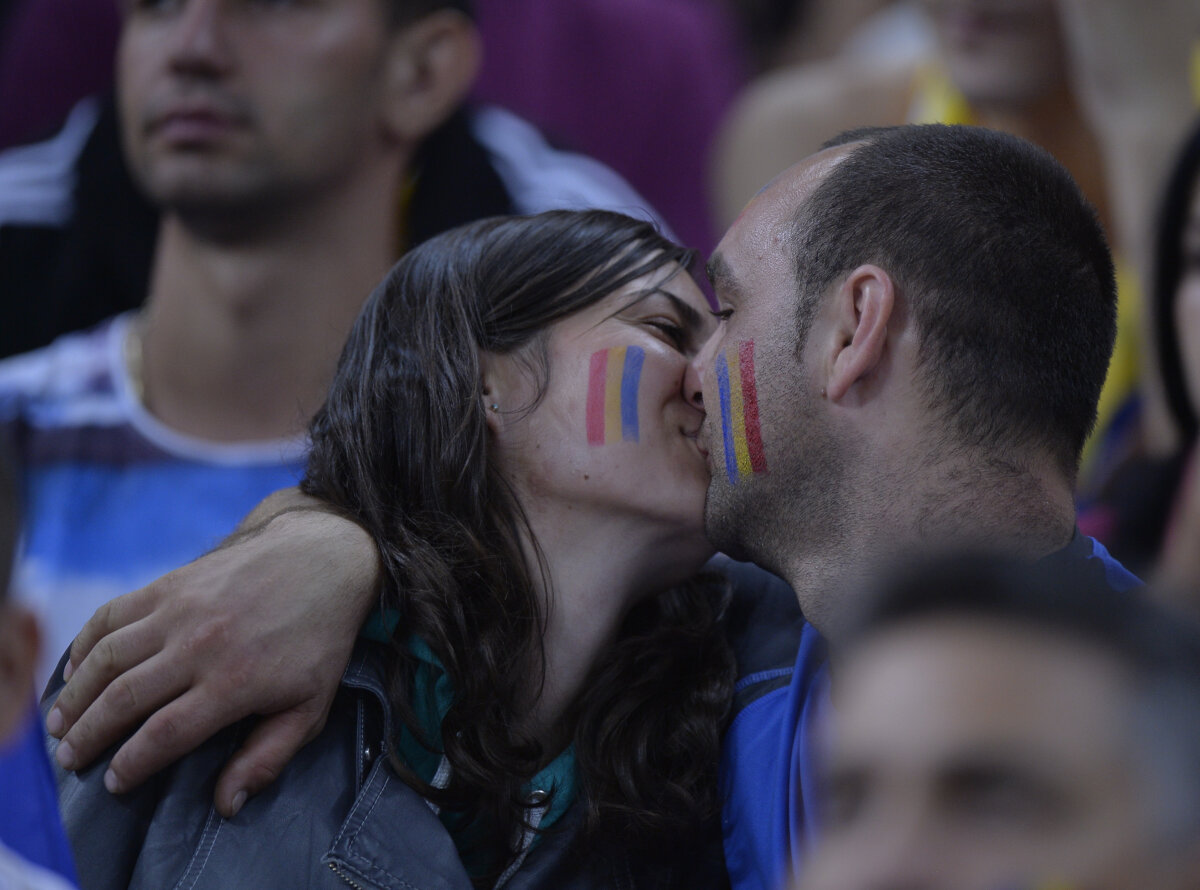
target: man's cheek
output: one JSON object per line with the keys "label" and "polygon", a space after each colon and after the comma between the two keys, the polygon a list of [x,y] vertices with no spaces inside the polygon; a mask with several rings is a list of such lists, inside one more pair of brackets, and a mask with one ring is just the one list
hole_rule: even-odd
{"label": "man's cheek", "polygon": [[733,485],[740,479],[768,472],[763,445],[759,418],[758,397],[754,357],[754,340],[746,340],[717,353],[712,374],[717,382],[722,456],[727,477]]}

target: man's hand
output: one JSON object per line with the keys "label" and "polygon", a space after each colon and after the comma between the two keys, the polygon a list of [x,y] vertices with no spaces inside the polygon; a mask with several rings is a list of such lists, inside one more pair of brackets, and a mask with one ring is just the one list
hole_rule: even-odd
{"label": "man's hand", "polygon": [[[219,776],[214,797],[219,812],[231,818],[248,798],[272,782],[297,750],[321,731],[360,627],[376,597],[378,559],[372,538],[352,522],[318,510],[297,509],[271,515],[259,529],[240,535],[224,547],[98,610],[72,645],[65,686],[47,717],[47,730],[61,740],[56,756],[63,768],[80,770],[145,719],[112,759],[104,784],[116,794],[130,789],[190,751],[224,727],[255,713],[264,717]],[[292,492],[292,502],[307,500]]]}

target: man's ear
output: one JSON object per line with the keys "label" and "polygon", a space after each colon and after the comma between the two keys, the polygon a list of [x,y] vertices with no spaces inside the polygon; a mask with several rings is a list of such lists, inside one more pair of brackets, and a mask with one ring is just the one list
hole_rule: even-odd
{"label": "man's ear", "polygon": [[458,11],[446,9],[435,12],[397,30],[391,38],[386,59],[386,97],[384,125],[392,138],[415,146],[441,125],[466,98],[474,83],[481,61],[481,46],[478,31],[470,18]]}
{"label": "man's ear", "polygon": [[833,401],[841,399],[855,383],[869,375],[879,364],[883,357],[887,341],[888,329],[894,311],[895,289],[891,276],[878,266],[867,264],[858,267],[841,282],[834,296],[834,339],[826,386],[826,396]]}
{"label": "man's ear", "polygon": [[27,608],[10,601],[0,604],[0,743],[9,738],[29,712],[31,699],[34,693],[34,672],[40,648],[40,635],[35,617]]}

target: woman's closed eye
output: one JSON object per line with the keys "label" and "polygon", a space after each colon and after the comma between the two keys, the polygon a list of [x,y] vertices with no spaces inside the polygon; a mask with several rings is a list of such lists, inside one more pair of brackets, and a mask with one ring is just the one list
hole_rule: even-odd
{"label": "woman's closed eye", "polygon": [[686,351],[689,338],[688,332],[675,320],[662,317],[656,317],[645,320],[645,324],[654,329],[660,337],[670,343],[673,347],[682,352]]}

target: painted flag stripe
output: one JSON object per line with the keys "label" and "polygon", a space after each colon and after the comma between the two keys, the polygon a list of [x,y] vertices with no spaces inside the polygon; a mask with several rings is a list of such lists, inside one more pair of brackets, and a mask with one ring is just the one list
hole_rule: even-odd
{"label": "painted flag stripe", "polygon": [[[741,373],[730,366],[730,388],[731,418],[733,425],[733,437],[734,449],[739,475],[748,476],[753,472],[747,448],[742,379]],[[726,363],[729,364],[729,353],[726,351]]]}
{"label": "painted flag stripe", "polygon": [[738,470],[733,442],[731,415],[729,369],[726,355],[723,351],[715,363],[717,376],[722,423],[724,456],[727,476],[732,484],[737,482]]}
{"label": "painted flag stripe", "polygon": [[754,359],[754,342],[750,340],[742,343],[739,348],[740,372],[744,404],[745,428],[748,455],[754,472],[759,473],[768,472],[762,441],[757,398]]}
{"label": "painted flag stripe", "polygon": [[608,350],[601,350],[592,354],[590,363],[587,410],[587,440],[590,445],[600,445],[604,443],[605,412],[605,391],[608,357]]}
{"label": "painted flag stripe", "polygon": [[606,445],[620,441],[621,419],[621,385],[626,354],[626,347],[618,347],[609,350],[606,381],[604,439]]}
{"label": "painted flag stripe", "polygon": [[644,358],[644,349],[631,345],[626,351],[620,392],[621,412],[621,438],[626,441],[638,441],[639,434],[638,419],[638,390]]}

